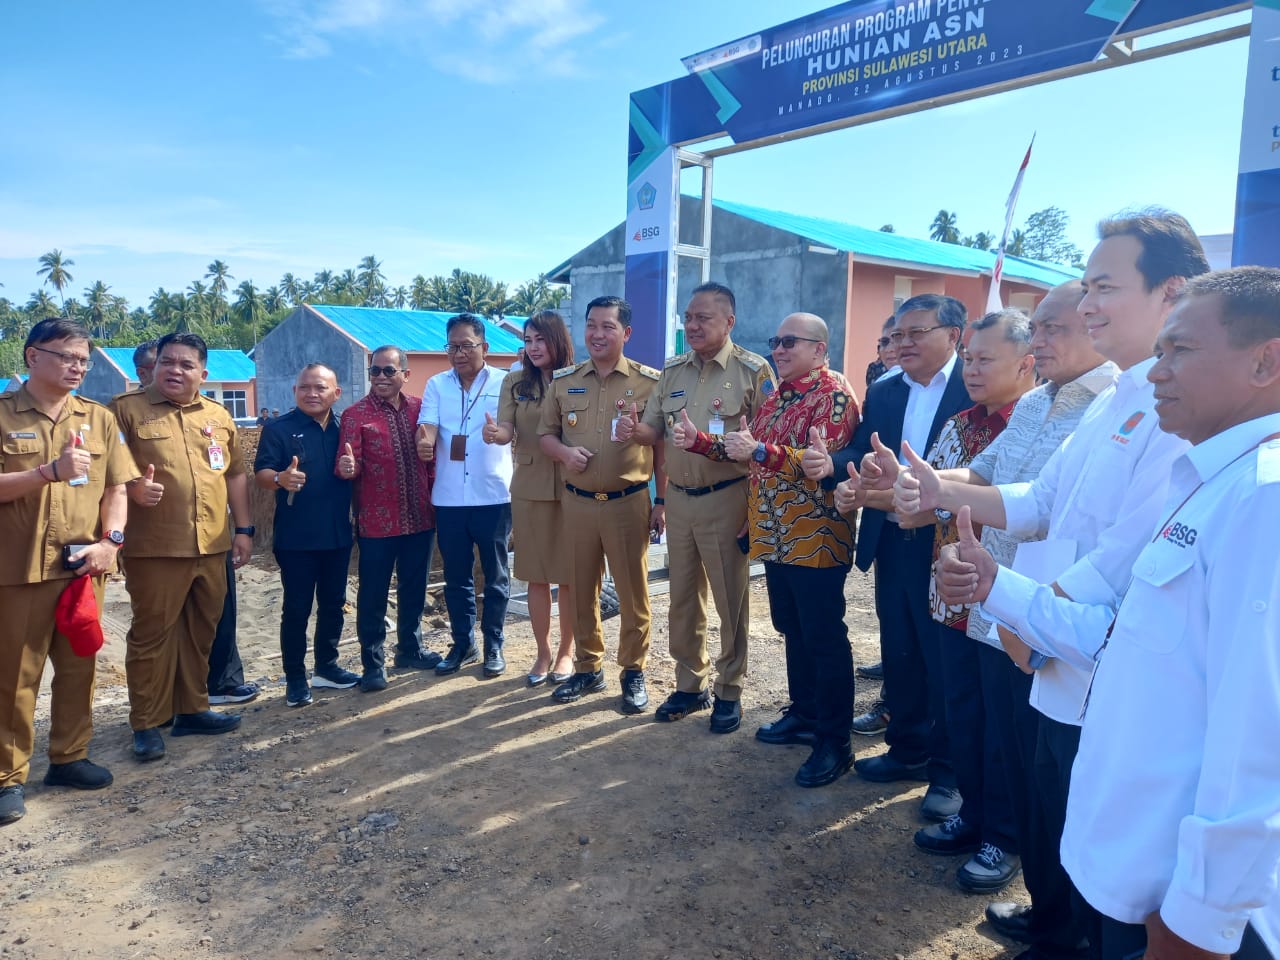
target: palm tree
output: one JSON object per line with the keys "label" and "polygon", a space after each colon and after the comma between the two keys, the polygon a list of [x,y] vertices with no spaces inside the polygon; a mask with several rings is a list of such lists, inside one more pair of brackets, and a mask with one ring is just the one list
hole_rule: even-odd
{"label": "palm tree", "polygon": [[158,324],[167,326],[174,317],[176,312],[175,295],[171,294],[162,287],[156,290],[149,299],[148,308],[153,319]]}
{"label": "palm tree", "polygon": [[233,308],[239,318],[253,329],[253,341],[256,346],[258,340],[257,329],[258,323],[265,311],[262,297],[251,280],[245,280],[237,287],[236,292],[238,296]]}
{"label": "palm tree", "polygon": [[334,288],[335,278],[333,272],[329,270],[322,270],[315,274],[313,286],[313,294],[322,300],[334,292]]}
{"label": "palm tree", "polygon": [[363,258],[359,264],[359,272],[356,278],[359,291],[363,295],[367,305],[380,305],[385,291],[385,278],[381,271],[381,263],[372,254]]}
{"label": "palm tree", "polygon": [[39,257],[40,268],[36,273],[45,278],[43,283],[53,286],[59,295],[60,301],[64,300],[63,291],[74,279],[66,268],[74,265],[76,261],[63,257],[61,250],[55,249]]}
{"label": "palm tree", "polygon": [[212,315],[215,322],[224,322],[226,318],[226,304],[225,295],[228,289],[228,281],[235,278],[229,272],[229,268],[227,264],[219,259],[208,265],[205,279],[212,279],[208,290],[211,296],[213,311]]}
{"label": "palm tree", "polygon": [[433,309],[431,304],[429,283],[422,274],[417,274],[411,282],[409,306],[415,310],[426,310]]}
{"label": "palm tree", "polygon": [[84,291],[87,312],[96,336],[100,339],[106,339],[107,318],[115,308],[115,298],[109,293],[110,287],[101,281],[96,281],[91,287],[87,287]]}
{"label": "palm tree", "polygon": [[1010,255],[1020,257],[1025,255],[1026,241],[1026,234],[1024,230],[1015,228],[1012,232],[1006,245],[1006,253]]}
{"label": "palm tree", "polygon": [[409,289],[402,285],[397,287],[388,294],[388,303],[396,309],[405,309],[409,298]]}
{"label": "palm tree", "polygon": [[280,285],[280,289],[290,305],[296,305],[300,299],[300,284],[291,272],[287,272],[281,279]]}
{"label": "palm tree", "polygon": [[60,308],[44,290],[39,290],[32,293],[24,308],[30,316],[33,323],[46,318],[59,316]]}
{"label": "palm tree", "polygon": [[975,248],[990,252],[995,246],[997,242],[997,238],[992,234],[981,231],[974,235],[972,244]]}
{"label": "palm tree", "polygon": [[273,314],[288,307],[289,305],[283,292],[280,287],[272,285],[263,294],[263,305],[267,312]]}
{"label": "palm tree", "polygon": [[948,243],[957,243],[959,239],[959,233],[956,224],[957,220],[956,215],[942,208],[935,217],[930,228],[930,238],[936,241]]}
{"label": "palm tree", "polygon": [[183,331],[196,332],[209,318],[210,297],[208,289],[199,281],[194,281],[187,287],[187,297],[182,317],[180,321]]}

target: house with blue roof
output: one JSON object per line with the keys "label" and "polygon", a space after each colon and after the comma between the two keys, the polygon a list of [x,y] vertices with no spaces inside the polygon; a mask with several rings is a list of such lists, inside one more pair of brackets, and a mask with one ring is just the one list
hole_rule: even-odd
{"label": "house with blue roof", "polygon": [[[875,344],[885,319],[907,298],[924,293],[946,294],[963,301],[972,317],[982,316],[996,256],[988,251],[905,236],[821,218],[804,216],[723,200],[713,200],[710,277],[733,288],[738,303],[734,341],[761,354],[769,353],[765,343],[785,315],[802,310],[825,318],[831,330],[831,366],[844,371],[856,388],[863,384],[862,374],[876,357]],[[546,273],[549,282],[572,284],[574,340],[582,350],[582,305],[603,294],[623,295],[625,224],[621,224]],[[1072,268],[1006,256],[1001,289],[1003,304],[1031,312],[1050,288],[1081,275]],[[681,199],[680,242],[696,245],[702,218],[702,200],[686,196]],[[701,280],[699,261],[681,257],[679,268],[677,310],[682,310],[692,290]],[[633,323],[663,323],[666,318],[633,316]],[[637,357],[647,363],[659,362],[663,358]]]}
{"label": "house with blue roof", "polygon": [[[255,366],[253,360],[241,351],[232,349],[210,349],[207,360],[208,378],[201,388],[203,395],[223,404],[233,417],[240,419],[253,418],[256,414]],[[110,347],[94,346],[92,353],[93,367],[87,372],[79,392],[96,401],[107,403],[117,394],[140,387],[133,361],[134,347]]]}
{"label": "house with blue roof", "polygon": [[[428,378],[449,368],[446,325],[453,312],[304,304],[297,307],[260,341],[254,352],[257,370],[257,389],[262,405],[286,411],[294,406],[291,392],[299,371],[308,363],[320,361],[334,370],[343,393],[334,409],[340,410],[365,396],[370,388],[367,371],[373,353],[379,346],[394,345],[407,351],[410,377],[405,389],[419,395]],[[517,332],[524,324],[524,317],[509,317],[500,322],[485,320],[490,364],[510,368],[524,342]]]}

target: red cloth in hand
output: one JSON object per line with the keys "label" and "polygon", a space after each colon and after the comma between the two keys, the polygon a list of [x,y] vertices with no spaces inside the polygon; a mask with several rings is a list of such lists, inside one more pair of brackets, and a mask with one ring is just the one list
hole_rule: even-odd
{"label": "red cloth in hand", "polygon": [[55,625],[58,631],[67,637],[75,654],[84,657],[93,656],[105,643],[99,620],[99,615],[91,576],[80,576],[72,579],[59,597],[55,611]]}

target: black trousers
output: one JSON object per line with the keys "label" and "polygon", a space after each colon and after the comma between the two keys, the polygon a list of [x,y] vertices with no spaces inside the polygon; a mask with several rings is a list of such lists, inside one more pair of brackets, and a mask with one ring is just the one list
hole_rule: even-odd
{"label": "black trousers", "polygon": [[236,631],[237,607],[235,570],[232,559],[232,554],[229,550],[226,555],[226,571],[227,587],[222,614],[216,629],[213,644],[210,651],[207,690],[211,694],[229,691],[245,683],[243,665],[238,650]]}
{"label": "black trousers", "polygon": [[767,562],[764,566],[773,627],[784,636],[789,695],[795,712],[814,723],[819,736],[842,743],[848,743],[853,712],[854,690],[853,660],[845,620],[844,586],[850,567],[844,566],[818,568]]}
{"label": "black trousers", "polygon": [[388,537],[359,537],[357,609],[357,631],[361,648],[362,669],[366,672],[383,669],[388,599],[393,569],[397,577],[397,650],[411,655],[421,650],[422,638],[421,619],[425,604],[427,583],[435,535],[434,529],[418,533]]}
{"label": "black trousers", "polygon": [[[1063,801],[1046,807],[1037,773],[1037,756],[1042,724],[1054,723],[1029,704],[1033,676],[1023,673],[1002,650],[979,643],[979,662],[992,729],[1000,743],[1007,795],[1010,799],[1025,885],[1033,903],[1030,933],[1033,944],[1049,957],[1071,952],[1089,934],[1087,918],[1093,912],[1076,894],[1072,883],[1061,864],[1060,849],[1070,765],[1061,779],[1047,767],[1040,771]],[[1071,729],[1054,732],[1050,738],[1060,744],[1055,751],[1046,746],[1045,763],[1055,755],[1065,756],[1070,751]],[[1078,728],[1073,736],[1078,744]]]}
{"label": "black trousers", "polygon": [[996,724],[995,711],[987,708],[980,666],[980,648],[992,649],[968,637],[963,631],[938,624],[948,741],[957,784],[962,797],[961,819],[980,830],[981,839],[998,847],[1006,853],[1016,854],[1020,851],[1011,797],[1003,770],[1002,747]]}
{"label": "black trousers", "polygon": [[344,622],[343,608],[345,603],[351,547],[330,550],[274,550],[279,565],[283,596],[281,609],[280,642],[284,672],[289,680],[305,680],[306,673],[307,630],[314,604],[316,611],[316,625],[314,645],[314,664],[317,671],[336,666],[338,658],[338,646]]}
{"label": "black trousers", "polygon": [[[1090,934],[1090,960],[1141,960],[1146,948],[1147,938],[1145,925],[1123,923],[1097,913]],[[1241,960],[1273,960],[1272,955],[1251,924],[1246,926],[1240,947],[1232,956]]]}
{"label": "black trousers", "polygon": [[485,582],[481,626],[484,651],[501,650],[504,642],[504,626],[509,597],[508,551],[511,529],[511,503],[469,507],[436,507],[438,542],[443,561],[446,584],[445,595],[453,643],[465,649],[472,646],[477,612],[474,577],[474,558],[477,551]]}
{"label": "black trousers", "polygon": [[896,523],[885,522],[876,551],[875,605],[880,624],[884,685],[890,721],[884,738],[892,758],[910,766],[928,761],[930,783],[939,786],[956,787],[947,738],[941,646],[936,622],[930,616],[928,588],[932,557],[933,527],[903,531]]}

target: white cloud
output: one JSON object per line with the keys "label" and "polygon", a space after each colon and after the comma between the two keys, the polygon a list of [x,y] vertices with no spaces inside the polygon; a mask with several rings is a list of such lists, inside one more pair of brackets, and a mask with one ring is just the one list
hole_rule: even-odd
{"label": "white cloud", "polygon": [[271,38],[280,45],[286,58],[313,59],[328,56],[345,41],[356,39],[371,43],[407,48],[427,58],[439,70],[489,85],[504,82],[532,69],[555,75],[573,75],[580,70],[574,42],[599,30],[606,18],[590,9],[590,0],[544,0],[535,4],[525,0],[262,0],[265,11],[277,22]]}

